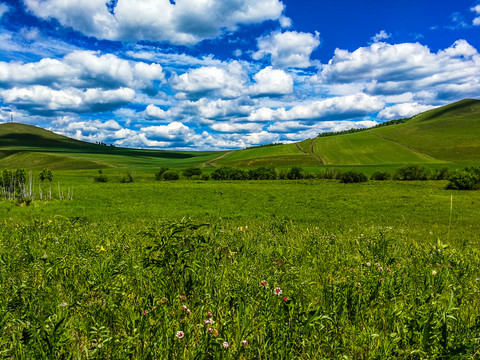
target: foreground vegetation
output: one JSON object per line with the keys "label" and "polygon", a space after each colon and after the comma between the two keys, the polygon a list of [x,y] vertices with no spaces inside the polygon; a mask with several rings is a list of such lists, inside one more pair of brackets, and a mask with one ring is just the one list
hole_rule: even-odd
{"label": "foreground vegetation", "polygon": [[4,220],[0,227],[0,330],[0,355],[5,358],[112,358],[165,359],[169,358],[212,359],[362,359],[477,358],[480,324],[480,262],[478,220],[479,192],[444,190],[448,181],[374,181],[358,184],[341,184],[337,180],[259,181],[156,181],[138,174],[135,182],[95,183],[91,178],[54,174],[64,185],[75,187],[75,199],[68,201],[34,201],[26,208],[9,201],[0,201],[0,214]]}

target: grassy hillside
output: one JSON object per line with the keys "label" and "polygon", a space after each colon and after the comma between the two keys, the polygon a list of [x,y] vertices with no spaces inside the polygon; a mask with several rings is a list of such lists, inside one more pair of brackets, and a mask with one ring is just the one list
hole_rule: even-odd
{"label": "grassy hillside", "polygon": [[399,142],[424,154],[449,162],[480,162],[480,101],[468,99],[440,108],[429,111],[418,115],[404,124],[374,129],[370,131],[384,138]]}
{"label": "grassy hillside", "polygon": [[268,164],[287,165],[294,163],[303,166],[309,166],[321,164],[328,165],[396,165],[408,163],[429,164],[464,164],[480,162],[480,100],[467,99],[417,115],[404,123],[370,129],[361,132],[309,139],[295,144],[238,151],[225,156],[222,160],[222,164],[248,166]]}
{"label": "grassy hillside", "polygon": [[38,127],[15,123],[0,124],[0,167],[14,168],[23,167],[34,169],[40,169],[46,167],[66,170],[112,168],[134,168],[138,170],[151,170],[162,166],[182,168],[192,166],[200,166],[222,155],[225,152],[187,152],[131,149],[106,146],[80,141],[56,134]]}
{"label": "grassy hillside", "polygon": [[159,167],[182,168],[197,166],[204,168],[212,168],[221,166],[257,167],[270,165],[280,167],[287,167],[295,165],[314,168],[320,165],[341,166],[358,165],[369,166],[374,165],[395,166],[407,163],[430,164],[467,164],[480,162],[480,100],[467,99],[453,104],[422,113],[403,123],[370,129],[361,132],[310,139],[293,144],[266,146],[226,152],[188,152],[130,149],[97,145],[68,138],[37,127],[22,124],[10,123],[0,125],[0,167],[16,167],[64,169],[68,170],[110,168],[122,171],[126,168],[142,171],[151,171]]}

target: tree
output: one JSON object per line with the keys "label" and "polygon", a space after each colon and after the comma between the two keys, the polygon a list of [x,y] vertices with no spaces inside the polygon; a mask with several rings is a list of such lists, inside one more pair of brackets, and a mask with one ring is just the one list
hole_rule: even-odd
{"label": "tree", "polygon": [[47,168],[46,168],[42,170],[42,171],[39,175],[39,179],[42,183],[43,182],[46,180],[50,182],[52,182],[53,178],[53,174],[51,170]]}

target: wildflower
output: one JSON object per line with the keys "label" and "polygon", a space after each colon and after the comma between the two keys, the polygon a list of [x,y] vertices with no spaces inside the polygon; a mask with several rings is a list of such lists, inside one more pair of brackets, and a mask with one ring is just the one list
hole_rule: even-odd
{"label": "wildflower", "polygon": [[289,299],[285,296],[284,298],[283,296],[283,301],[287,302],[288,300]]}
{"label": "wildflower", "polygon": [[370,267],[371,265],[370,261],[369,263],[368,261],[366,264],[367,267]]}
{"label": "wildflower", "polygon": [[379,262],[375,263],[375,266],[379,267],[381,265],[378,263]]}
{"label": "wildflower", "polygon": [[102,245],[99,250],[99,251],[103,251],[102,252],[107,250],[105,249]]}
{"label": "wildflower", "polygon": [[260,283],[261,286],[266,287],[268,286],[268,282],[266,280],[262,280]]}
{"label": "wildflower", "polygon": [[148,315],[149,312],[147,310],[143,310],[142,313],[143,317],[144,316]]}
{"label": "wildflower", "polygon": [[182,305],[181,309],[182,307],[182,311],[183,309],[184,311],[188,310],[188,307],[186,305]]}
{"label": "wildflower", "polygon": [[248,344],[247,340],[242,340],[241,345],[244,347],[248,346]]}
{"label": "wildflower", "polygon": [[65,307],[67,306],[67,303],[66,302],[62,302],[60,305],[60,306]]}
{"label": "wildflower", "polygon": [[186,299],[187,299],[185,295],[181,295],[180,298],[182,301],[186,301]]}
{"label": "wildflower", "polygon": [[384,282],[384,278],[381,278],[380,281],[383,282]]}
{"label": "wildflower", "polygon": [[276,287],[274,290],[274,294],[277,295],[281,295],[282,293],[282,289],[280,287]]}
{"label": "wildflower", "polygon": [[54,243],[58,245],[60,243],[58,241]]}
{"label": "wildflower", "polygon": [[384,268],[380,267],[379,266],[378,271],[383,271],[383,269]]}
{"label": "wildflower", "polygon": [[161,300],[162,303],[165,303],[169,300],[165,297],[163,297]]}
{"label": "wildflower", "polygon": [[480,282],[480,278],[476,278],[476,281],[479,282]]}
{"label": "wildflower", "polygon": [[387,267],[385,270],[390,272],[391,270],[391,269]]}
{"label": "wildflower", "polygon": [[208,318],[210,319],[206,320],[203,321],[205,325],[212,324],[214,323],[213,318]]}
{"label": "wildflower", "polygon": [[181,331],[177,331],[176,333],[176,337],[179,339],[182,339],[185,335],[183,331],[179,330]]}
{"label": "wildflower", "polygon": [[436,276],[435,275],[437,274],[437,271],[436,270],[432,270],[432,275]]}
{"label": "wildflower", "polygon": [[187,308],[186,313],[189,314],[191,313],[191,310]]}
{"label": "wildflower", "polygon": [[354,285],[359,288],[360,286],[361,288],[361,284],[362,283],[358,282]]}
{"label": "wildflower", "polygon": [[213,318],[213,314],[209,311],[207,311],[207,315],[209,318]]}
{"label": "wildflower", "polygon": [[222,347],[226,349],[227,348],[229,347],[228,341],[227,343],[226,341],[222,343]]}
{"label": "wildflower", "polygon": [[207,330],[207,333],[213,333],[214,329],[213,331],[213,328],[209,327]]}
{"label": "wildflower", "polygon": [[156,310],[158,308],[155,306],[153,306],[152,311]]}

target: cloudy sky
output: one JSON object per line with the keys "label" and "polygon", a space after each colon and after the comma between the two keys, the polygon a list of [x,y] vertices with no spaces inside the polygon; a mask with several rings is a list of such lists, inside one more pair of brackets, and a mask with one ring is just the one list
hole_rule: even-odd
{"label": "cloudy sky", "polygon": [[480,98],[480,0],[439,1],[435,0],[342,0],[0,0],[0,122],[14,121],[41,126],[61,134],[92,142],[105,142],[120,146],[188,150],[212,150],[235,149],[275,142],[291,142],[313,137],[322,132],[374,125],[379,122],[413,115],[460,99]]}

